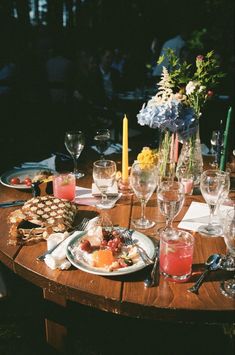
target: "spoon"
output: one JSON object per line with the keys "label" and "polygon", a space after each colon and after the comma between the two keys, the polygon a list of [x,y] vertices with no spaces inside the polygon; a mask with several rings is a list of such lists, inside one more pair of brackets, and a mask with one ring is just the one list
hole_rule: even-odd
{"label": "spoon", "polygon": [[205,264],[206,268],[194,285],[190,288],[187,290],[193,293],[198,294],[198,291],[205,277],[210,271],[214,271],[218,269],[220,266],[222,258],[221,255],[217,254],[213,254],[209,256]]}
{"label": "spoon", "polygon": [[156,276],[158,276],[158,274],[156,274],[158,263],[159,265],[159,246],[157,246],[156,249],[156,255],[153,267],[149,275],[148,275],[144,281],[144,286],[148,288],[158,284],[158,279],[157,281]]}

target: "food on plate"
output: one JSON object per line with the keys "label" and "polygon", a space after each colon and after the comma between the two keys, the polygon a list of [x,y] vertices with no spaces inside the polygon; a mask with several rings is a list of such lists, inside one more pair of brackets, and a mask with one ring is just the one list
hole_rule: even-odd
{"label": "food on plate", "polygon": [[[108,231],[102,228],[102,238],[100,238],[100,231],[98,231],[99,237],[97,238],[96,232],[93,228],[93,237],[89,231],[87,235],[80,239],[77,244],[73,245],[72,252],[76,260],[84,262],[90,266],[108,271],[112,271],[123,268],[131,266],[136,263],[140,260],[139,256],[138,251],[135,245],[126,245],[125,241],[125,237],[123,237],[121,231],[113,229],[112,231]],[[95,238],[95,243],[93,243],[93,238]]]}
{"label": "food on plate", "polygon": [[41,171],[36,175],[33,177],[32,182],[42,181],[43,180],[48,179],[52,179],[52,172],[49,170],[43,170]]}
{"label": "food on plate", "polygon": [[31,177],[27,176],[21,179],[20,178],[19,176],[15,176],[10,179],[10,184],[13,185],[25,185],[30,187],[32,184],[33,183],[40,181],[42,181],[48,179],[52,179],[52,172],[49,170],[41,170],[43,171],[39,171],[34,177]]}
{"label": "food on plate", "polygon": [[22,183],[21,182],[19,178],[20,177],[13,177],[12,179],[11,177],[10,183],[14,185]]}
{"label": "food on plate", "polygon": [[77,211],[77,205],[67,200],[56,198],[53,196],[47,195],[32,198],[25,203],[22,208],[14,211],[8,216],[8,223],[10,224],[9,239],[9,244],[30,244],[42,239],[47,239],[49,235],[55,232],[64,232],[70,230],[73,224]]}

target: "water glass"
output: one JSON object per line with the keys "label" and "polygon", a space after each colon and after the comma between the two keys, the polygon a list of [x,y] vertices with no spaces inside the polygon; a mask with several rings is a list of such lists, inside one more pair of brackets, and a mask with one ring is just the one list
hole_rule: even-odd
{"label": "water glass", "polygon": [[191,274],[193,257],[194,243],[194,237],[189,233],[185,231],[171,228],[172,229],[167,228],[160,231],[160,271],[163,276],[167,279],[171,281],[180,282],[185,282],[190,278]]}
{"label": "water glass", "polygon": [[109,129],[100,129],[96,131],[94,138],[95,144],[98,151],[100,155],[100,160],[104,159],[104,153],[108,148],[111,142],[111,133]]}
{"label": "water glass", "polygon": [[146,205],[153,193],[156,188],[157,184],[157,168],[155,165],[143,163],[135,162],[132,166],[130,176],[130,183],[133,190],[136,196],[141,202],[141,217],[137,219],[132,219],[132,223],[136,228],[145,229],[153,227],[155,224],[155,222],[150,220],[145,217],[145,209]]}
{"label": "water glass", "polygon": [[82,131],[67,131],[65,134],[65,141],[64,139],[65,146],[68,151],[72,157],[73,158],[74,166],[74,173],[76,177],[78,179],[84,176],[84,173],[79,172],[78,167],[78,159],[80,155],[84,148],[85,143],[85,139],[84,135]]}
{"label": "water glass", "polygon": [[93,163],[93,179],[97,187],[100,191],[102,197],[101,202],[96,205],[99,208],[104,209],[108,209],[112,207],[113,207],[113,200],[111,205],[109,199],[108,201],[107,192],[108,188],[112,187],[115,181],[116,175],[116,164],[114,161],[108,160],[99,160]]}
{"label": "water glass", "polygon": [[222,234],[222,227],[218,224],[213,223],[214,214],[217,207],[227,196],[229,192],[230,182],[229,173],[217,170],[208,170],[203,172],[201,176],[200,182],[200,186],[201,192],[205,200],[208,205],[210,210],[209,221],[207,225],[203,225],[199,227],[198,232],[203,235],[210,236],[217,236]]}
{"label": "water glass", "polygon": [[160,211],[162,214],[166,219],[166,223],[165,228],[172,228],[172,224],[174,219],[182,209],[184,202],[185,195],[184,190],[184,186],[180,182],[174,181],[162,181],[158,187],[157,194],[157,198],[159,206]]}
{"label": "water glass", "polygon": [[53,176],[53,195],[58,198],[65,199],[72,201],[75,199],[76,181],[75,175],[72,173],[62,173]]}
{"label": "water glass", "polygon": [[[223,225],[223,233],[224,239],[227,249],[227,254],[224,261],[224,268],[227,270],[231,271],[235,271],[235,208],[234,199],[233,201],[233,205],[232,209],[228,212]],[[228,297],[235,299],[235,276],[233,276],[233,279],[226,280],[221,283],[220,287],[222,294]]]}

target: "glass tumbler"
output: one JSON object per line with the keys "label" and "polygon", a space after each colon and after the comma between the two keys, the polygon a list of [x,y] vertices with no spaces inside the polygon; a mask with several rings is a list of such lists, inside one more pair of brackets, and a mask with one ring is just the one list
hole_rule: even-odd
{"label": "glass tumbler", "polygon": [[57,174],[53,176],[53,194],[55,197],[72,201],[75,199],[76,181],[75,174],[73,173],[60,173],[62,174]]}
{"label": "glass tumbler", "polygon": [[193,236],[189,233],[185,231],[176,229],[169,228],[161,231],[160,234],[160,271],[163,276],[167,279],[171,281],[180,282],[184,282],[188,280],[191,275],[193,255],[194,244],[194,240]]}

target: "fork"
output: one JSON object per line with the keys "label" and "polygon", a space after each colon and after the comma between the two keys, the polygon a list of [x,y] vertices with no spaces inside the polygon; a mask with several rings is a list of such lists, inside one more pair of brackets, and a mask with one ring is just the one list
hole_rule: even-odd
{"label": "fork", "polygon": [[133,230],[124,230],[123,232],[122,230],[122,235],[124,238],[124,244],[127,245],[135,246],[137,249],[138,253],[142,260],[146,265],[150,265],[154,263],[154,261],[149,257],[144,248],[141,247],[137,242],[137,240],[133,240],[132,238]]}
{"label": "fork", "polygon": [[84,217],[83,220],[68,233],[67,237],[50,249],[45,252],[39,256],[38,255],[37,260],[43,261],[47,255],[51,254],[62,242],[73,233],[76,231],[85,231],[88,224],[90,220],[88,218]]}

